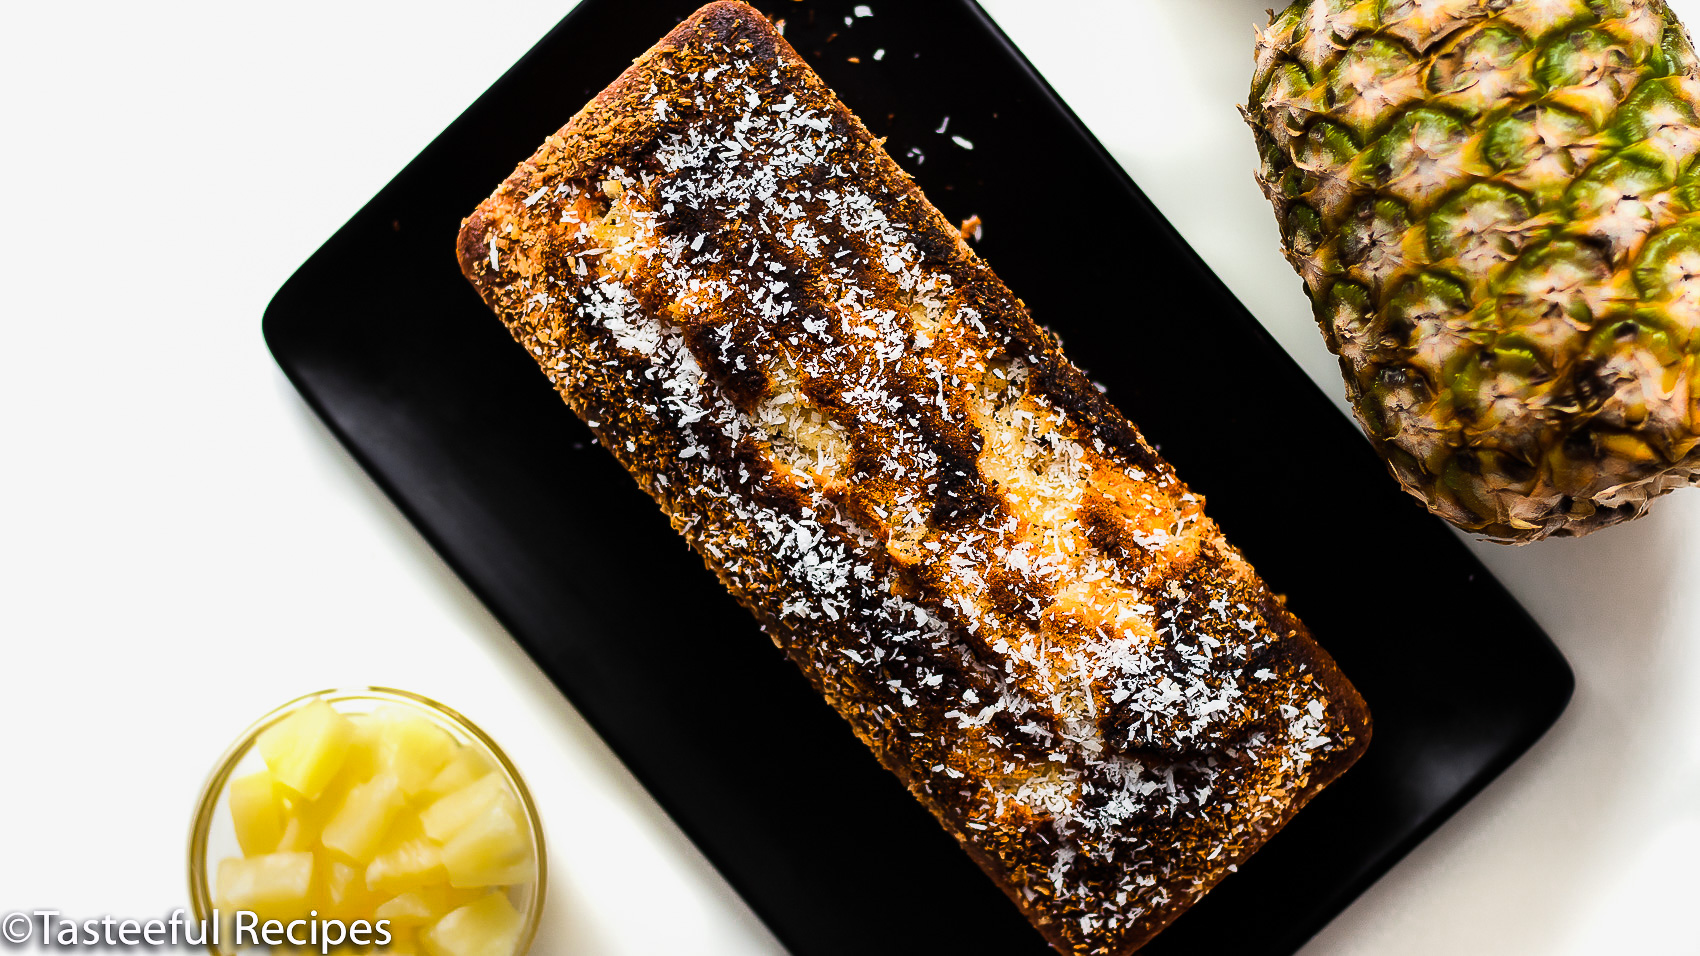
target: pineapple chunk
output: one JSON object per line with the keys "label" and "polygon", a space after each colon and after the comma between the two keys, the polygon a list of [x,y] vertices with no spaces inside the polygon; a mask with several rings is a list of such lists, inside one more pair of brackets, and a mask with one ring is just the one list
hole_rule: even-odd
{"label": "pineapple chunk", "polygon": [[422,925],[431,922],[440,917],[441,912],[422,891],[415,890],[398,895],[380,904],[376,909],[374,915],[378,920],[388,920],[393,927]]}
{"label": "pineapple chunk", "polygon": [[318,862],[322,877],[316,909],[322,918],[350,921],[363,918],[371,912],[375,899],[366,886],[362,869],[334,860],[327,862],[321,858]]}
{"label": "pineapple chunk", "polygon": [[418,956],[425,952],[419,942],[416,929],[411,927],[402,927],[390,926],[391,941],[387,945],[375,948],[377,952],[385,953],[391,956]]}
{"label": "pineapple chunk", "polygon": [[322,699],[300,708],[260,735],[258,747],[275,781],[310,801],[319,797],[341,768],[347,755],[348,745],[354,734],[354,725]]}
{"label": "pineapple chunk", "polygon": [[238,843],[245,856],[255,856],[272,852],[278,849],[285,830],[284,806],[270,773],[264,770],[230,781],[229,805]]}
{"label": "pineapple chunk", "polygon": [[463,747],[453,754],[445,765],[424,789],[415,796],[429,803],[461,789],[494,769],[484,754],[472,747]]}
{"label": "pineapple chunk", "polygon": [[427,718],[401,707],[388,707],[374,713],[371,719],[376,726],[376,746],[375,751],[377,772],[395,775],[404,793],[411,798],[427,787],[448,762],[456,747],[455,741],[443,729]]}
{"label": "pineapple chunk", "polygon": [[445,914],[484,895],[487,891],[483,888],[455,889],[440,883],[422,887],[399,894],[379,905],[374,912],[374,919],[390,919],[392,926],[421,926],[434,922]]}
{"label": "pineapple chunk", "polygon": [[371,861],[395,819],[405,805],[406,799],[396,778],[389,773],[381,773],[366,782],[353,787],[322,831],[321,842],[324,848],[362,865]]}
{"label": "pineapple chunk", "polygon": [[346,788],[369,779],[381,771],[378,754],[381,746],[379,731],[367,717],[357,715],[349,718],[355,730],[349,741],[343,767],[332,785],[341,784]]}
{"label": "pineapple chunk", "polygon": [[277,847],[278,852],[305,852],[313,850],[316,838],[302,816],[292,811],[288,811],[287,821]]}
{"label": "pineapple chunk", "polygon": [[418,825],[415,821],[411,828],[407,828],[367,865],[365,878],[368,887],[377,893],[395,894],[422,887],[446,882],[447,874],[443,867],[440,846],[417,829]]}
{"label": "pineapple chunk", "polygon": [[504,790],[479,816],[461,828],[443,847],[441,856],[452,887],[474,887],[510,885],[530,881],[532,874],[531,845],[528,824],[517,802]]}
{"label": "pineapple chunk", "polygon": [[420,814],[420,821],[428,835],[439,842],[445,843],[464,827],[479,816],[493,803],[508,795],[506,780],[499,774],[489,773],[470,784],[443,797],[432,804]]}
{"label": "pineapple chunk", "polygon": [[522,927],[522,918],[503,893],[493,892],[478,900],[452,911],[423,933],[421,939],[429,956],[512,956]]}
{"label": "pineapple chunk", "polygon": [[251,910],[265,919],[291,919],[305,916],[311,910],[310,901],[315,860],[311,853],[273,853],[245,858],[231,858],[221,861],[218,869],[216,900],[219,907],[231,910]]}
{"label": "pineapple chunk", "polygon": [[354,730],[347,744],[341,768],[325,786],[317,798],[301,802],[301,812],[307,825],[316,832],[323,830],[340,810],[353,790],[372,779],[377,772],[376,748],[377,742],[372,729],[360,715],[349,718]]}
{"label": "pineapple chunk", "polygon": [[377,908],[374,917],[391,919],[392,925],[424,925],[435,921],[450,911],[480,898],[488,891],[482,888],[456,889],[439,883],[404,892],[386,901]]}

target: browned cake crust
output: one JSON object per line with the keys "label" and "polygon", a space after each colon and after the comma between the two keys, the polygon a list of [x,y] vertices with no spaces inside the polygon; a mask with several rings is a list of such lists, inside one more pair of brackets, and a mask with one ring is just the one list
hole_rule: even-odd
{"label": "browned cake crust", "polygon": [[525,161],[465,222],[457,244],[462,270],[578,413],[813,684],[1061,952],[1118,955],[1136,950],[1264,842],[1368,745],[1370,718],[1354,688],[1202,512],[1203,503],[1073,365],[860,123],[754,9],[728,1],[708,5],[672,32]]}

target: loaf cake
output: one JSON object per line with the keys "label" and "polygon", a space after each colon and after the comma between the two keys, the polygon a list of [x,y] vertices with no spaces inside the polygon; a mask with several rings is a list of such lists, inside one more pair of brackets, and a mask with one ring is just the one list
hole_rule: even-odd
{"label": "loaf cake", "polygon": [[1371,720],[1356,690],[1203,512],[1203,502],[1087,379],[765,18],[740,2],[706,5],[649,51],[515,170],[463,223],[457,250],[462,271],[603,445],[620,460],[773,641],[1058,950],[1079,955],[1134,952],[1252,853],[1367,747]]}

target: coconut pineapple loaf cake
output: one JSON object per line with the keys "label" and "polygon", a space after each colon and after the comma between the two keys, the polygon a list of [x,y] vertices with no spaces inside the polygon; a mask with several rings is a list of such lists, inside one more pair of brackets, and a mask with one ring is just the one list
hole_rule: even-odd
{"label": "coconut pineapple loaf cake", "polygon": [[1700,481],[1700,394],[1692,387],[1700,327],[1700,75],[1689,39],[1664,2],[1648,0],[1299,0],[1259,32],[1249,109],[1263,160],[1259,178],[1277,213],[1288,258],[1299,272],[1360,420],[1402,484],[1436,513],[1467,530],[1510,543],[1589,532],[1639,515],[1662,493]]}
{"label": "coconut pineapple loaf cake", "polygon": [[1073,365],[882,148],[760,14],[739,3],[712,3],[684,22],[546,142],[464,221],[457,249],[466,276],[606,448],[620,460],[777,645],[1060,952],[1116,955],[1137,949],[1245,859],[1364,751],[1371,729],[1364,703],[1333,662],[1204,514],[1203,503]]}

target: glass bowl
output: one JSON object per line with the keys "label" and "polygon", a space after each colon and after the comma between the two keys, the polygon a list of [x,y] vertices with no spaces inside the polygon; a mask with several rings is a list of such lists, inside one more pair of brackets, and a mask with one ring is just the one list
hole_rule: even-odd
{"label": "glass bowl", "polygon": [[[204,787],[193,822],[189,851],[189,876],[192,907],[197,920],[210,920],[213,909],[213,880],[221,859],[241,856],[227,798],[231,779],[266,768],[256,744],[262,733],[305,705],[322,700],[344,715],[368,714],[383,707],[401,706],[429,719],[462,746],[477,748],[496,771],[502,773],[521,805],[529,826],[535,870],[533,881],[510,888],[508,897],[523,919],[514,955],[521,956],[529,950],[539,923],[546,894],[547,868],[543,830],[533,797],[511,760],[489,736],[459,713],[439,702],[405,691],[380,686],[314,692],[281,705],[251,725],[223,755]],[[266,947],[236,948],[227,924],[220,935],[220,945],[207,944],[214,956],[269,952]]]}

